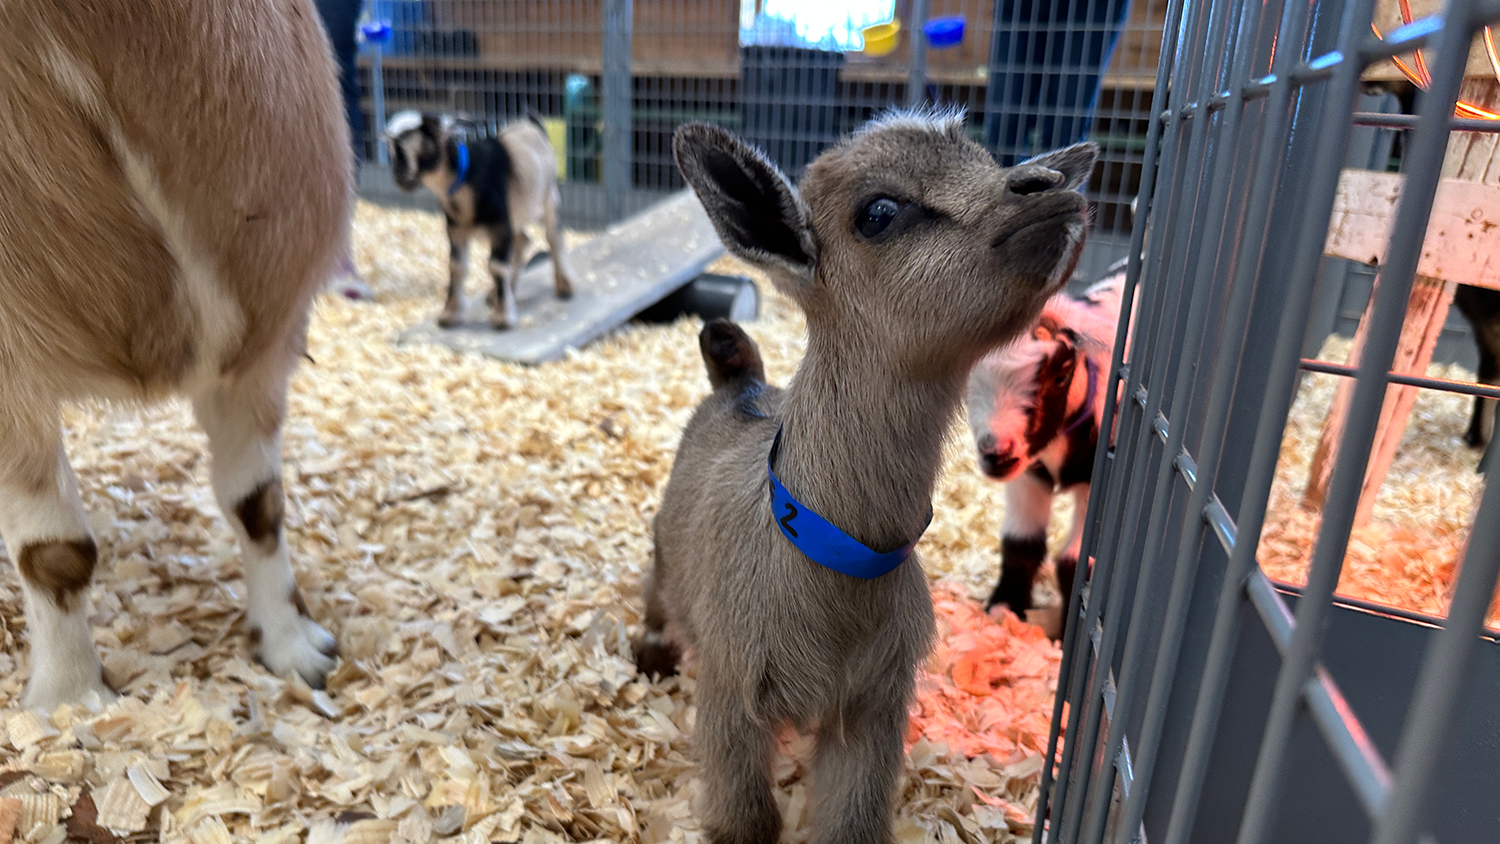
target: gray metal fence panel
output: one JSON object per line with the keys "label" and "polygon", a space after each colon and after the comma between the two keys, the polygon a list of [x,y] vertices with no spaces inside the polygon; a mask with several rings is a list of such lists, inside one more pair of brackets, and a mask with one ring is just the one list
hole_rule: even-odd
{"label": "gray metal fence panel", "polygon": [[[1053,721],[1062,759],[1045,771],[1035,839],[1077,842],[1275,840],[1412,842],[1441,832],[1444,841],[1496,841],[1500,824],[1490,792],[1453,782],[1491,781],[1500,750],[1492,709],[1498,652],[1479,633],[1500,569],[1500,494],[1490,489],[1481,504],[1445,627],[1333,598],[1442,160],[1468,44],[1480,25],[1496,18],[1500,4],[1452,0],[1445,16],[1372,39],[1369,25],[1376,0],[1296,2],[1216,0],[1171,4],[1156,90],[1169,92],[1147,146],[1140,195],[1149,213],[1136,220],[1127,289],[1139,287],[1131,346],[1117,345],[1114,368],[1121,399],[1108,401],[1104,426],[1117,425],[1115,443],[1098,454],[1084,542],[1093,573],[1077,581],[1068,611],[1083,621],[1071,628],[1055,712],[1069,704],[1066,728]],[[1406,182],[1364,352],[1306,587],[1293,600],[1260,575],[1254,560],[1285,425],[1309,332],[1325,234],[1342,164],[1349,159],[1363,68],[1380,57],[1426,45],[1433,79],[1403,153]],[[1362,113],[1359,123],[1403,129],[1413,124]],[[1455,751],[1455,724],[1472,731]],[[1461,128],[1495,131],[1500,125],[1464,122]],[[1483,641],[1484,663],[1474,671],[1476,644]]]}

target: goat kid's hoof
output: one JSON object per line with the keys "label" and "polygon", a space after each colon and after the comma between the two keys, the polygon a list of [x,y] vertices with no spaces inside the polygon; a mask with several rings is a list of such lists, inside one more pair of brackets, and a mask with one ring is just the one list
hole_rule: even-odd
{"label": "goat kid's hoof", "polygon": [[681,650],[658,632],[648,632],[632,643],[633,656],[639,673],[643,676],[665,678],[677,673],[677,668],[681,658]]}
{"label": "goat kid's hoof", "polygon": [[291,619],[277,624],[257,625],[254,629],[259,631],[259,643],[256,649],[256,658],[270,671],[280,677],[290,673],[298,675],[313,689],[325,688],[327,676],[336,665],[338,650],[335,638],[313,620],[300,615],[293,615]]}
{"label": "goat kid's hoof", "polygon": [[556,297],[563,300],[571,299],[574,294],[574,287],[570,282],[562,281],[556,284]]}
{"label": "goat kid's hoof", "polygon": [[445,310],[437,317],[437,325],[442,328],[452,328],[458,326],[461,321],[459,313],[455,310],[453,311]]}
{"label": "goat kid's hoof", "polygon": [[490,322],[491,327],[496,330],[507,330],[516,322],[516,318],[514,314],[507,314],[502,311],[497,311],[491,315]]}

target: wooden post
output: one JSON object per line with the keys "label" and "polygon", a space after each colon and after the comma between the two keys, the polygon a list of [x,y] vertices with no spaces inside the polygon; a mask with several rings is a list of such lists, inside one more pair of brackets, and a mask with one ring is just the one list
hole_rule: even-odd
{"label": "wooden post", "polygon": [[[1414,281],[1404,324],[1391,372],[1421,376],[1425,373],[1449,310],[1456,287],[1455,283],[1418,275]],[[1389,385],[1381,408],[1381,420],[1371,451],[1355,520],[1356,525],[1367,524],[1379,489],[1393,459],[1419,388],[1403,385]],[[1336,457],[1354,385],[1352,379],[1344,379],[1339,385],[1312,462],[1303,505],[1316,509],[1321,508]],[[1357,366],[1363,348],[1374,292],[1357,329],[1348,365]]]}
{"label": "wooden post", "polygon": [[[1458,283],[1500,288],[1500,149],[1495,134],[1456,131],[1450,138],[1441,182],[1438,189],[1391,372],[1424,376],[1446,318]],[[1384,259],[1402,184],[1401,175],[1348,170],[1341,182],[1324,254],[1377,264]],[[1387,387],[1354,521],[1357,527],[1368,523],[1380,487],[1390,467],[1419,388],[1393,385]],[[1354,382],[1345,378],[1338,386],[1312,462],[1303,507],[1321,509],[1343,431]],[[1492,78],[1468,79],[1461,88],[1460,99],[1492,109],[1500,102],[1500,84]],[[1348,363],[1356,366],[1362,351],[1374,293],[1356,332]]]}

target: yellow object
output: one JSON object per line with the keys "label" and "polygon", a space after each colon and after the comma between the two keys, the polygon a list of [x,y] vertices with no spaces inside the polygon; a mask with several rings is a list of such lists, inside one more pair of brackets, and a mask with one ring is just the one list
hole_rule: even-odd
{"label": "yellow object", "polygon": [[894,20],[890,22],[867,27],[862,30],[864,45],[862,52],[867,55],[874,57],[884,56],[894,51],[898,44],[898,34],[900,30],[900,23]]}
{"label": "yellow object", "polygon": [[566,156],[567,136],[565,120],[560,118],[542,118],[551,145],[555,154],[557,165],[557,175],[560,180],[566,180]]}

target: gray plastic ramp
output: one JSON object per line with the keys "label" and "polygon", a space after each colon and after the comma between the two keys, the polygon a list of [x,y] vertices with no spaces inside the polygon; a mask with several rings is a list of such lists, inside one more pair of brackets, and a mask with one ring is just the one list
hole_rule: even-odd
{"label": "gray plastic ramp", "polygon": [[[442,303],[434,297],[431,317],[402,333],[399,343],[437,343],[459,351],[473,351],[512,362],[534,365],[562,358],[567,348],[582,348],[698,276],[708,264],[724,254],[724,248],[693,191],[687,189],[619,223],[570,251],[569,259],[575,275],[575,295],[567,301],[555,297],[550,259],[539,261],[524,270],[516,289],[518,325],[499,332],[489,326],[490,309],[482,295],[467,297],[462,324],[451,329],[440,329],[434,321]],[[470,289],[479,288],[475,274],[489,278],[482,265],[470,269]]]}

